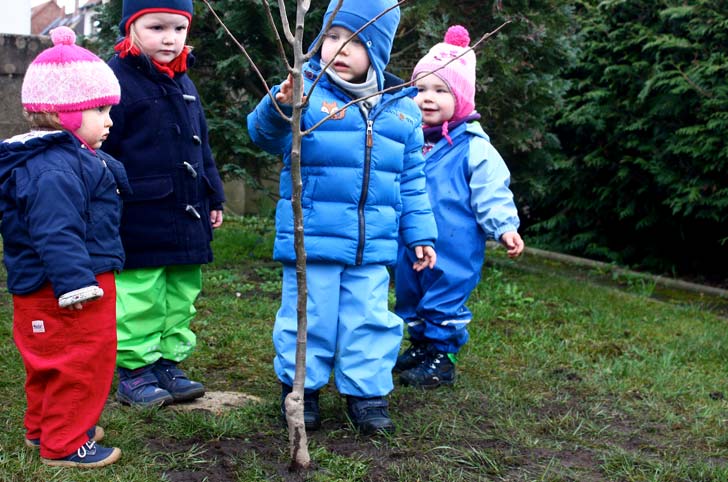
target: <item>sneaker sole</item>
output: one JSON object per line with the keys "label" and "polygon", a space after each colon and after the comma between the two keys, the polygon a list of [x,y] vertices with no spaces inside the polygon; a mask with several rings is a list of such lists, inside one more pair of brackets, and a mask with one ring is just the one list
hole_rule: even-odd
{"label": "sneaker sole", "polygon": [[113,448],[112,452],[105,459],[95,462],[91,462],[87,463],[64,460],[51,459],[41,458],[41,462],[46,465],[56,467],[68,467],[91,468],[103,467],[112,464],[117,461],[118,461],[121,456],[121,450],[117,448]]}
{"label": "sneaker sole", "polygon": [[418,388],[426,390],[435,389],[441,387],[448,386],[453,386],[455,383],[455,379],[447,381],[439,381],[438,383],[434,384],[425,385],[421,384],[411,383],[400,378],[400,384],[407,387]]}
{"label": "sneaker sole", "polygon": [[150,402],[137,402],[129,398],[124,396],[117,393],[116,398],[120,403],[129,406],[140,408],[160,407],[163,406],[168,405],[174,402],[174,398],[170,395],[169,397],[162,398],[158,400]]}
{"label": "sneaker sole", "polygon": [[202,397],[205,393],[205,389],[203,388],[201,389],[197,389],[189,392],[176,394],[170,392],[171,396],[172,396],[173,402],[177,402],[190,401]]}
{"label": "sneaker sole", "polygon": [[[95,426],[95,435],[89,440],[95,441],[93,442],[98,442],[102,441],[105,435],[105,432],[103,428],[99,426]],[[34,444],[31,440],[26,438],[25,443],[26,447],[37,449],[40,449],[40,444]]]}
{"label": "sneaker sole", "polygon": [[359,427],[355,427],[360,434],[366,436],[387,435],[391,435],[395,434],[396,430],[395,426],[393,424],[392,426],[382,427],[374,429],[366,429]]}

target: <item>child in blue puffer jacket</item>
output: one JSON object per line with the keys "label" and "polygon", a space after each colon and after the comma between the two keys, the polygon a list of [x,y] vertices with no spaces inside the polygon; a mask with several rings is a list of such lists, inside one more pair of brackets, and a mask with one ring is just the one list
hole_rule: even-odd
{"label": "child in blue puffer jacket", "polygon": [[120,99],[120,86],[111,69],[93,53],[76,45],[74,32],[65,26],[50,31],[54,46],[41,52],[27,69],[22,86],[21,100],[32,131],[0,142],[0,214],[7,287],[13,298],[13,337],[26,369],[25,389],[27,404],[24,420],[27,446],[39,448],[42,464],[71,467],[101,467],[119,460],[120,449],[98,445],[105,431],[97,425],[111,387],[115,365],[116,331],[115,273],[123,267],[124,253],[119,233],[121,213],[121,193],[130,190],[122,164],[98,149],[111,129],[110,108]]}
{"label": "child in blue puffer jacket", "polygon": [[[302,199],[307,260],[307,302],[308,336],[304,406],[305,427],[310,430],[320,427],[318,396],[333,371],[338,392],[347,396],[348,415],[357,429],[365,434],[394,431],[385,397],[393,388],[391,369],[395,363],[402,334],[402,321],[388,311],[388,268],[396,259],[398,234],[418,261],[409,268],[421,270],[434,265],[436,257],[433,246],[438,234],[425,188],[422,149],[421,115],[412,99],[414,88],[378,94],[339,111],[347,102],[374,94],[388,86],[401,85],[402,81],[385,72],[399,20],[399,8],[394,8],[351,38],[364,24],[397,3],[393,0],[344,0],[329,29],[318,34],[324,39],[321,49],[302,69],[308,103],[300,126],[308,129],[332,112],[332,117],[303,139],[301,157]],[[247,119],[251,140],[269,152],[283,155],[284,166],[280,183],[280,200],[277,206],[274,258],[284,263],[282,301],[275,321],[273,340],[276,352],[274,367],[282,386],[281,411],[286,411],[282,401],[291,390],[294,375],[297,325],[297,304],[290,154],[292,134],[290,125],[279,116],[270,97],[265,97]],[[272,89],[276,100],[284,111],[291,111],[291,79]],[[324,18],[324,26],[333,13],[337,1],[331,0]],[[329,66],[313,91],[310,86],[329,62]]]}
{"label": "child in blue puffer jacket", "polygon": [[473,315],[465,305],[471,292],[478,284],[485,255],[486,238],[498,240],[505,246],[510,257],[519,257],[525,246],[517,231],[519,220],[510,187],[510,174],[506,165],[477,121],[480,117],[474,110],[475,76],[476,59],[473,50],[468,50],[469,34],[463,26],[454,26],[448,30],[444,43],[437,44],[418,63],[412,74],[418,93],[415,99],[422,112],[425,146],[427,189],[436,219],[439,233],[437,244],[438,264],[434,270],[414,272],[407,267],[415,260],[405,245],[401,246],[395,276],[396,305],[394,310],[407,324],[411,345],[398,359],[394,369],[400,372],[401,384],[425,388],[454,384],[456,354],[468,340],[467,326]]}

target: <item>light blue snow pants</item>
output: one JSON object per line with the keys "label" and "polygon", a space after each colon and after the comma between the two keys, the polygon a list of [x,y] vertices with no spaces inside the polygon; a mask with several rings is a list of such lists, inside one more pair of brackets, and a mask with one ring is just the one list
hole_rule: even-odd
{"label": "light blue snow pants", "polygon": [[[336,387],[340,393],[360,397],[386,396],[393,388],[391,371],[395,363],[403,334],[402,320],[388,310],[389,273],[384,265],[353,266],[328,263],[307,263],[307,315],[306,390],[317,390],[327,384],[333,369]],[[276,354],[274,366],[278,378],[285,384],[292,385],[294,376],[297,326],[297,286],[295,265],[285,264],[283,270],[282,302],[275,321],[273,339]]]}

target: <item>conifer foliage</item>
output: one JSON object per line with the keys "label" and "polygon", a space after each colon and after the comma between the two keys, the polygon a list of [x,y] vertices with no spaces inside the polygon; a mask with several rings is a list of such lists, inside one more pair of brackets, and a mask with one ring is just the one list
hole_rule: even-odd
{"label": "conifer foliage", "polygon": [[728,3],[715,0],[672,1],[664,0],[606,0],[581,3],[582,28],[575,37],[581,49],[578,65],[564,76],[573,82],[563,112],[558,117],[558,134],[563,144],[565,159],[545,180],[551,188],[548,213],[540,212],[545,220],[535,227],[542,240],[557,248],[653,270],[681,274],[700,274],[724,281],[727,266],[726,245],[728,238],[728,65]]}

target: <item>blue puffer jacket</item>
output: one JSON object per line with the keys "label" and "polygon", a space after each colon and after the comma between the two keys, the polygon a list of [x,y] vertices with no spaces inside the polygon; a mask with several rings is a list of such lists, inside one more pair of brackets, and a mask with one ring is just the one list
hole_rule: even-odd
{"label": "blue puffer jacket", "polygon": [[124,163],[134,193],[125,197],[121,233],[126,255],[126,269],[183,264],[202,264],[212,261],[212,231],[209,215],[211,209],[221,209],[224,198],[222,183],[209,147],[207,125],[197,90],[187,74],[179,74],[173,79],[157,71],[145,56],[127,56],[122,59],[117,55],[108,62],[121,84],[121,103],[112,109],[111,115],[114,125],[103,149]]}
{"label": "blue puffer jacket", "polygon": [[8,276],[8,290],[15,294],[27,294],[38,290],[46,281],[50,281],[56,297],[74,290],[97,284],[95,275],[113,270],[120,270],[124,262],[124,253],[119,234],[119,226],[121,215],[121,199],[118,192],[128,192],[129,186],[122,164],[99,150],[95,155],[85,148],[70,134],[64,131],[33,132],[0,142],[0,209],[2,213],[0,228],[3,237],[4,261]]}
{"label": "blue puffer jacket", "polygon": [[[410,88],[384,94],[367,118],[356,105],[349,107],[338,116],[327,121],[302,140],[302,193],[305,245],[308,260],[349,264],[392,264],[396,261],[398,232],[409,246],[433,245],[438,233],[425,189],[424,162],[421,152],[423,139],[420,127],[421,115],[412,98],[416,89]],[[284,166],[280,181],[280,199],[277,206],[274,258],[283,262],[295,262],[290,151],[292,143],[291,126],[280,118],[269,97],[265,97],[248,117],[248,128],[252,140],[266,151],[283,155]],[[351,101],[351,97],[324,77],[309,96],[309,104],[302,118],[302,129],[310,128],[333,110]],[[315,58],[304,66],[305,91],[309,92],[311,84],[322,68]],[[391,84],[402,84],[400,80],[392,78]],[[280,87],[274,87],[274,96]]]}

